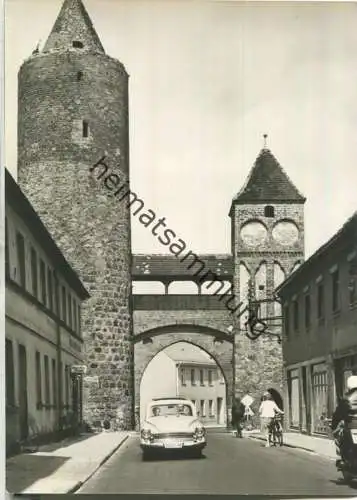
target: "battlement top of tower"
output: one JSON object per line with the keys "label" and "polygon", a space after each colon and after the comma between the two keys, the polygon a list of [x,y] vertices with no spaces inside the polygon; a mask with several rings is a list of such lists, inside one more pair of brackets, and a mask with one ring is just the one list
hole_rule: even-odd
{"label": "battlement top of tower", "polygon": [[53,51],[73,49],[80,51],[84,51],[104,54],[105,52],[99,37],[96,32],[90,17],[82,1],[83,0],[64,0],[60,11],[48,38],[41,52],[46,53]]}
{"label": "battlement top of tower", "polygon": [[233,199],[233,204],[237,203],[241,204],[250,203],[272,203],[276,202],[303,203],[307,200],[297,189],[272,153],[265,145],[259,154],[253,166],[243,187]]}

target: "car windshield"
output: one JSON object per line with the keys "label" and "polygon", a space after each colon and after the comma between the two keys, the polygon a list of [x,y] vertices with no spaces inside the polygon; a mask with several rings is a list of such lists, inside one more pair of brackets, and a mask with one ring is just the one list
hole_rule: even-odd
{"label": "car windshield", "polygon": [[190,405],[180,404],[159,404],[152,406],[149,413],[150,417],[162,416],[179,415],[192,416],[192,409]]}

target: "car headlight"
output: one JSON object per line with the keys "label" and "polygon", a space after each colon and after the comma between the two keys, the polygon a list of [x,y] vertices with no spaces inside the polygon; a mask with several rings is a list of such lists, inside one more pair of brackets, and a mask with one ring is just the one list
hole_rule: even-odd
{"label": "car headlight", "polygon": [[194,438],[196,439],[200,439],[204,438],[205,434],[205,429],[202,427],[196,427],[195,431],[194,432]]}
{"label": "car headlight", "polygon": [[151,440],[152,438],[152,434],[150,429],[142,429],[141,434],[142,439],[147,440]]}

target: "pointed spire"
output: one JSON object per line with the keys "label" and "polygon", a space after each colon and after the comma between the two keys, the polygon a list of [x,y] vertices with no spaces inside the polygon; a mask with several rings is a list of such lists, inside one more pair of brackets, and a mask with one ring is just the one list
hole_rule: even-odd
{"label": "pointed spire", "polygon": [[266,142],[267,134],[264,134],[264,146],[257,158],[244,185],[237,195],[233,198],[233,203],[248,203],[287,202],[302,203],[306,201],[305,197],[297,189],[269,149],[267,149]]}
{"label": "pointed spire", "polygon": [[62,7],[42,52],[49,52],[53,50],[66,50],[71,49],[85,51],[105,53],[104,49],[94,28],[91,20],[81,0],[64,0]]}

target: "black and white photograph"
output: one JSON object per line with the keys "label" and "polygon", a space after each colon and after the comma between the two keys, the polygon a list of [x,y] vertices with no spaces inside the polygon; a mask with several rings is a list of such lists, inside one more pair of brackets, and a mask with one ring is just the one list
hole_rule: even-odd
{"label": "black and white photograph", "polygon": [[197,0],[4,0],[3,159],[4,333],[6,492],[25,496],[53,494],[74,495],[226,495],[274,498],[357,497],[357,6],[356,2]]}

